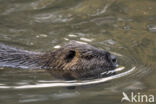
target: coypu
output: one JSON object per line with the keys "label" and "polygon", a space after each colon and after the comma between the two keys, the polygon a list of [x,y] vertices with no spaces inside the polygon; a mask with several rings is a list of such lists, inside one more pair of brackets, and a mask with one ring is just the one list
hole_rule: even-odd
{"label": "coypu", "polygon": [[0,44],[0,66],[3,67],[21,68],[26,69],[45,69],[49,72],[54,76],[58,78],[73,79],[81,79],[93,77],[97,77],[103,72],[115,69],[117,64],[117,62],[115,56],[106,51],[102,50],[103,49],[98,49],[88,44],[83,44],[76,41],[70,41],[70,42],[66,44],[60,48],[50,52],[40,53],[23,50]]}

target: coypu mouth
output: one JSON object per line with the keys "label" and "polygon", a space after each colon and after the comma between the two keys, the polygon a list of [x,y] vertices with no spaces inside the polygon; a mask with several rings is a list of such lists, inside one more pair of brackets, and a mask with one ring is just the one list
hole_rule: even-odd
{"label": "coypu mouth", "polygon": [[106,56],[107,58],[106,59],[110,65],[110,66],[105,67],[101,67],[93,70],[92,74],[93,73],[94,74],[89,75],[89,74],[84,77],[88,79],[89,77],[89,79],[94,78],[99,78],[108,77],[116,74],[115,69],[118,68],[119,64],[118,66],[117,61],[116,56],[115,56],[108,52],[106,52]]}

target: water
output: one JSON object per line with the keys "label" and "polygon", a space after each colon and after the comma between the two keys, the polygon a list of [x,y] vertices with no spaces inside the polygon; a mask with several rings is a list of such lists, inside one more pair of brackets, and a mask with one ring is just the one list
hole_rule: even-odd
{"label": "water", "polygon": [[[127,93],[134,92],[140,92],[144,94],[153,94],[156,96],[155,72],[156,62],[156,34],[156,1],[154,0],[102,0],[0,0],[0,43],[1,43],[20,48],[33,51],[46,51],[58,48],[65,43],[71,40],[75,40],[88,43],[96,47],[104,49],[109,51],[116,55],[117,55],[119,65],[124,66],[124,68],[118,72],[118,76],[101,79],[82,81],[67,82],[60,80],[54,79],[50,74],[45,71],[30,71],[18,69],[4,68],[0,68],[0,104],[21,104],[25,103],[30,104],[47,104],[51,103],[58,104],[96,104],[120,104],[123,91]],[[79,84],[75,89],[69,89],[67,86]],[[82,84],[86,84],[92,83],[88,85],[79,86]],[[97,82],[96,84],[92,82]]]}

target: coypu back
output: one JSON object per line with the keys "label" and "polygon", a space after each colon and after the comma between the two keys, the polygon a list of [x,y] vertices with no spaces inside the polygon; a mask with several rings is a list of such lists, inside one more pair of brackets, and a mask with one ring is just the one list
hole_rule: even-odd
{"label": "coypu back", "polygon": [[101,73],[106,71],[113,70],[116,66],[116,58],[108,52],[101,49],[96,48],[88,44],[83,44],[75,41],[71,41],[60,48],[50,52],[40,53],[32,52],[10,47],[5,45],[0,45],[0,66],[7,67],[35,69],[45,69],[49,72],[54,76],[58,78],[73,79],[83,79],[93,77],[98,77]]}
{"label": "coypu back", "polygon": [[0,44],[0,65],[1,67],[5,67],[20,68],[27,69],[27,68],[31,69],[38,68],[40,67],[37,65],[36,55],[37,56],[42,53],[33,52],[20,49],[19,49],[12,47],[2,44]]}

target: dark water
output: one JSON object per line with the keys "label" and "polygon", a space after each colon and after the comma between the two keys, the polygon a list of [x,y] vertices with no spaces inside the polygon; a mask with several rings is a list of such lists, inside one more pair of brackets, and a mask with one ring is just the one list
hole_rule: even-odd
{"label": "dark water", "polygon": [[[121,77],[115,78],[111,78],[111,80],[104,79],[104,81],[97,84],[93,84],[86,86],[79,86],[72,90],[62,87],[63,83],[70,84],[73,82],[68,83],[54,79],[47,72],[41,71],[29,71],[20,69],[0,68],[0,104],[73,104],[120,104],[123,91],[127,93],[133,92],[147,94],[152,94],[156,96],[156,86],[155,82],[156,76],[156,54],[156,0],[0,0],[0,43],[1,43],[20,48],[33,51],[44,51],[51,50],[71,40],[75,40],[88,43],[92,45],[109,51],[117,55],[118,59],[120,65],[125,67],[123,72],[127,72],[134,68],[131,72]],[[88,81],[84,82],[78,81],[75,83],[88,83]],[[98,79],[99,82],[102,79]]]}

